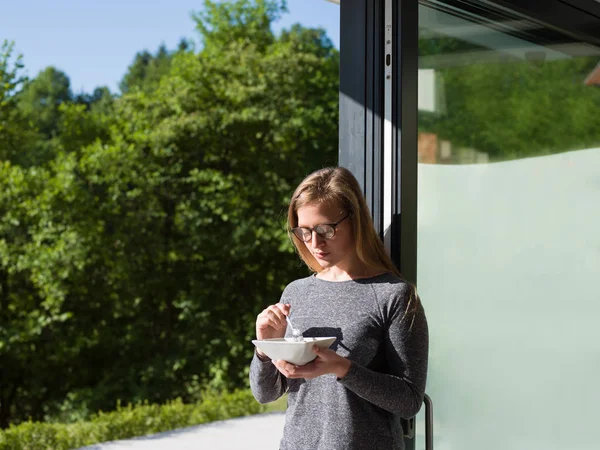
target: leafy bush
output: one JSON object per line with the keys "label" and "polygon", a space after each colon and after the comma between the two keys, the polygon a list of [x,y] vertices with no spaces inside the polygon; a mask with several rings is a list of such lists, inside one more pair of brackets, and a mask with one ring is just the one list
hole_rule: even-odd
{"label": "leafy bush", "polygon": [[202,401],[195,404],[184,404],[180,398],[170,401],[163,405],[143,403],[135,405],[129,404],[125,406],[118,405],[116,411],[106,413],[100,412],[89,421],[67,424],[57,424],[34,422],[25,422],[0,432],[0,450],[66,450],[102,442],[135,437],[236,417],[264,412],[266,407],[257,403],[248,390],[238,390],[231,393],[205,393]]}

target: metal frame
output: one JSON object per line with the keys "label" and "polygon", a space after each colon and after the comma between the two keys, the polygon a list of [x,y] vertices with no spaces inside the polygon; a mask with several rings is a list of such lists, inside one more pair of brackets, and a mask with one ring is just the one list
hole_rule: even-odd
{"label": "metal frame", "polygon": [[393,18],[394,40],[393,111],[392,199],[391,251],[391,257],[406,279],[414,283],[417,283],[417,196],[418,144],[417,140],[418,126],[417,118],[418,104],[418,0],[397,0],[394,4]]}
{"label": "metal frame", "polygon": [[383,131],[383,85],[381,81],[383,70],[383,31],[382,27],[383,13],[383,0],[343,0],[340,5],[340,20],[343,25],[340,30],[340,84],[339,165],[350,169],[361,185],[371,212],[376,230],[382,237],[383,229],[382,173]]}
{"label": "metal frame", "polygon": [[516,11],[529,17],[548,27],[556,29],[577,39],[598,45],[600,45],[600,4],[594,0],[547,0],[543,1],[527,0],[484,0],[484,2],[503,7],[512,11]]}
{"label": "metal frame", "polygon": [[[341,27],[340,32],[340,94],[339,165],[351,170],[361,185],[371,212],[376,230],[387,245],[393,260],[408,280],[416,283],[416,227],[417,119],[418,7],[418,0],[396,0],[387,3],[392,7],[392,43],[386,41],[385,0],[342,0],[340,4]],[[389,55],[393,69],[391,83],[391,111],[385,99],[386,55]],[[384,174],[384,162],[386,158],[391,164],[391,170]],[[391,113],[391,127],[386,125],[386,113]],[[415,51],[401,51],[409,48],[409,40]],[[392,146],[386,151],[387,142]],[[402,153],[402,147],[410,149]]]}

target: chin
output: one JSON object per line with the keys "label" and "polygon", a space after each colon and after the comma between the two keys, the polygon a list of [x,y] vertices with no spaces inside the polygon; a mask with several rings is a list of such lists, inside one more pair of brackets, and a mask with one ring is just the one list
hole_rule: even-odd
{"label": "chin", "polygon": [[324,269],[328,269],[336,265],[333,262],[316,258],[315,258],[318,264]]}

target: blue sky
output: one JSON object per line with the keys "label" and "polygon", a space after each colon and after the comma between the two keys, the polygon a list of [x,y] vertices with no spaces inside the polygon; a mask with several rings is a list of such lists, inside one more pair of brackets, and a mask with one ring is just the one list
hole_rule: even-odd
{"label": "blue sky", "polygon": [[[84,91],[91,93],[96,86],[107,85],[113,91],[117,91],[118,84],[137,52],[147,49],[153,52],[164,42],[168,49],[173,49],[183,36],[199,41],[190,13],[201,9],[204,0],[31,0],[4,2],[0,16],[0,40],[15,41],[16,51],[23,55],[27,75],[33,77],[43,68],[52,65],[65,72],[70,77],[72,90],[76,93]],[[289,12],[273,27],[276,32],[298,22],[306,26],[325,28],[335,45],[339,48],[339,6],[324,0],[287,0]]]}

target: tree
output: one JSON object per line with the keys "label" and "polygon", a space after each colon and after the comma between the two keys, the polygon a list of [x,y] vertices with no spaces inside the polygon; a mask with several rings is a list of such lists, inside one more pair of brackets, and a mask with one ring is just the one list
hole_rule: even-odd
{"label": "tree", "polygon": [[73,96],[70,87],[70,81],[67,75],[53,67],[48,67],[38,74],[36,78],[25,84],[23,89],[19,96],[19,106],[24,113],[36,126],[45,138],[51,138],[57,135],[58,131],[58,124],[60,120],[60,113],[59,109],[60,105],[67,103],[72,102]]}
{"label": "tree", "polygon": [[85,204],[84,196],[74,195],[72,181],[69,177],[53,176],[48,170],[36,167],[24,168],[6,163],[0,164],[0,398],[0,427],[5,428],[11,419],[43,419],[43,406],[67,394],[72,379],[67,374],[70,362],[77,354],[80,341],[70,339],[62,333],[64,323],[69,319],[71,313],[63,308],[65,300],[81,280],[77,275],[84,266],[87,245],[78,233],[70,217],[71,209],[77,201],[84,201],[77,209],[81,212]]}
{"label": "tree", "polygon": [[148,92],[156,88],[161,78],[169,73],[173,57],[176,53],[187,52],[191,48],[191,44],[187,40],[183,39],[179,43],[177,51],[173,52],[169,52],[163,43],[154,55],[146,50],[142,52],[138,52],[135,57],[133,62],[129,67],[127,72],[120,83],[119,87],[122,93],[127,93],[134,89],[139,89]]}
{"label": "tree", "polygon": [[59,106],[60,119],[58,126],[58,135],[54,146],[62,151],[80,153],[83,147],[92,143],[97,140],[106,141],[110,136],[109,130],[114,122],[114,116],[115,98],[107,87],[97,87],[91,95],[85,94],[78,95],[73,103],[65,103]]}
{"label": "tree", "polygon": [[286,0],[240,0],[228,3],[223,3],[211,0],[205,0],[203,11],[193,15],[197,28],[201,35],[204,48],[209,49],[214,46],[217,50],[230,43],[251,43],[259,49],[263,49],[274,42],[275,38],[271,29],[271,24],[280,18],[281,14],[287,11]]}
{"label": "tree", "polygon": [[25,116],[17,107],[18,103],[17,94],[28,79],[20,73],[23,67],[22,57],[18,56],[14,61],[12,59],[14,44],[4,41],[0,49],[0,162],[9,161],[15,164],[28,166],[32,162],[29,153],[33,148],[38,137]]}

